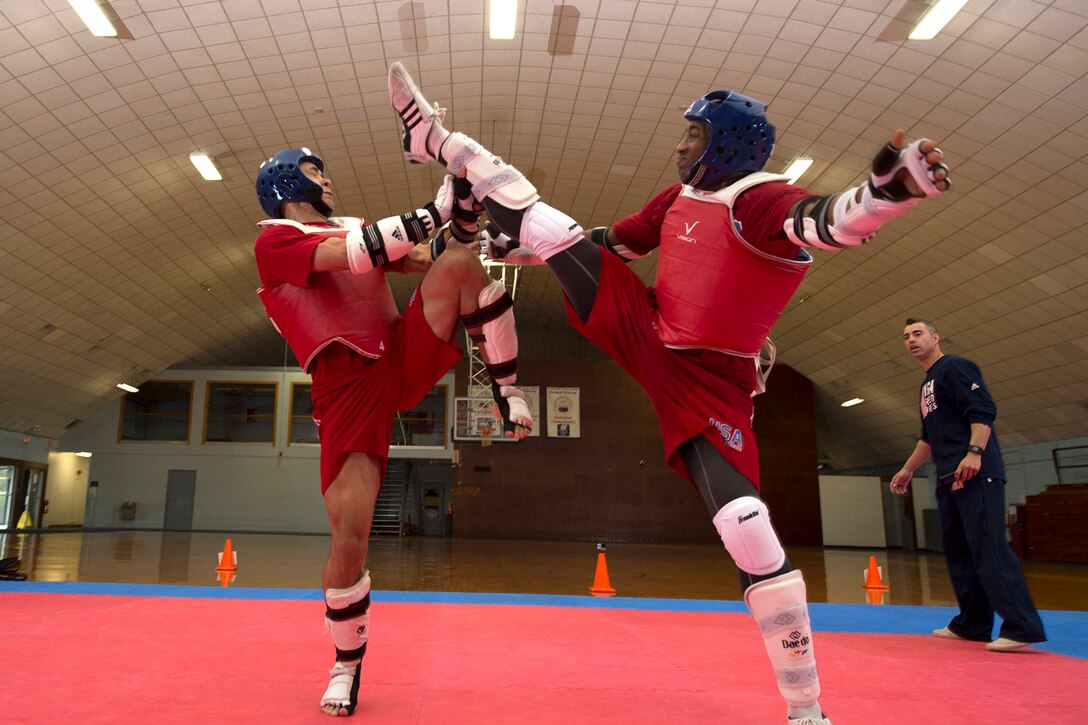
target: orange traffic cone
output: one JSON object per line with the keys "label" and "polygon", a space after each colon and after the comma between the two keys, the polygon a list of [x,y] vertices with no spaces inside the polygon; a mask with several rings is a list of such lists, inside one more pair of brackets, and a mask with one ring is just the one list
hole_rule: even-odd
{"label": "orange traffic cone", "polygon": [[219,553],[218,558],[218,564],[215,571],[233,571],[237,569],[237,557],[232,548],[231,540],[227,539],[224,547],[224,551]]}
{"label": "orange traffic cone", "polygon": [[589,590],[589,593],[594,596],[615,596],[616,592],[610,585],[605,556],[604,551],[606,547],[602,544],[598,544],[598,554],[595,575],[593,585]]}
{"label": "orange traffic cone", "polygon": [[867,603],[873,605],[881,605],[885,604],[884,599],[887,591],[876,589],[866,588],[865,590]]}
{"label": "orange traffic cone", "polygon": [[227,587],[236,580],[236,572],[231,570],[217,570],[216,571],[217,578],[220,582],[222,587]]}
{"label": "orange traffic cone", "polygon": [[875,556],[870,556],[868,568],[865,573],[865,583],[862,587],[868,590],[887,590],[890,588],[883,584],[881,577],[881,568],[877,565]]}

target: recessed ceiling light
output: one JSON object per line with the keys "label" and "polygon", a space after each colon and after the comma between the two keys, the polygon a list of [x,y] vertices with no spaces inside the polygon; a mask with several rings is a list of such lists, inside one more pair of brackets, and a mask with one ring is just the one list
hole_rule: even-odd
{"label": "recessed ceiling light", "polygon": [[192,152],[189,157],[191,161],[201,175],[205,180],[212,181],[222,180],[222,176],[210,157],[205,152]]}
{"label": "recessed ceiling light", "polygon": [[811,158],[799,157],[789,164],[789,165],[782,173],[789,177],[789,184],[795,183],[809,168],[813,162]]}
{"label": "recessed ceiling light", "polygon": [[864,402],[864,398],[856,397],[845,401],[840,404],[841,407],[852,407]]}
{"label": "recessed ceiling light", "polygon": [[100,37],[115,37],[119,34],[96,0],[69,0],[69,4],[74,9],[93,35]]}
{"label": "recessed ceiling light", "polygon": [[513,39],[515,35],[517,11],[517,0],[490,0],[490,17],[489,34],[491,39]]}
{"label": "recessed ceiling light", "polygon": [[933,39],[943,28],[960,10],[965,5],[967,0],[936,0],[925,13],[907,37],[912,40]]}

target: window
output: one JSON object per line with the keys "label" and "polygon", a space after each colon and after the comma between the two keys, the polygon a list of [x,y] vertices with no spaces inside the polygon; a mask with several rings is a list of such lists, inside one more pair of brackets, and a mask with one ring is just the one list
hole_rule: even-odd
{"label": "window", "polygon": [[276,383],[246,383],[208,382],[207,407],[204,442],[218,442],[275,443],[275,414],[277,387]]}
{"label": "window", "polygon": [[157,441],[188,442],[189,438],[193,383],[189,381],[147,381],[140,386],[139,392],[126,394],[122,401],[119,441]]}
{"label": "window", "polygon": [[414,408],[396,414],[393,428],[392,445],[409,446],[446,446],[447,415],[447,386],[439,385],[432,389]]}
{"label": "window", "polygon": [[312,417],[313,408],[311,397],[311,384],[305,383],[294,383],[292,386],[288,444],[319,443],[317,427]]}

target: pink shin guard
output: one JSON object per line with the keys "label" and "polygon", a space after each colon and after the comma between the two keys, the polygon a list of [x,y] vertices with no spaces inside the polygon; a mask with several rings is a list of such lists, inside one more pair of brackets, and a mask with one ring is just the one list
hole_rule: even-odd
{"label": "pink shin guard", "polygon": [[344,589],[329,589],[325,592],[326,610],[326,625],[330,632],[336,649],[338,661],[347,663],[359,661],[365,653],[368,638],[371,579],[368,572],[364,572],[361,578],[352,586]]}

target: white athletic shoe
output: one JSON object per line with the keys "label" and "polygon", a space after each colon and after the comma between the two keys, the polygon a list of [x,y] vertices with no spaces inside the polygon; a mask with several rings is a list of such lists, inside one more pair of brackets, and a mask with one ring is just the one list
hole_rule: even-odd
{"label": "white athletic shoe", "polygon": [[832,725],[830,719],[823,717],[816,717],[811,716],[798,719],[788,719],[788,723],[792,725]]}
{"label": "white athletic shoe", "polygon": [[410,163],[426,163],[437,160],[438,149],[448,133],[441,125],[446,109],[430,104],[416,86],[408,72],[400,62],[395,62],[389,67],[388,84],[391,104],[399,115],[403,125],[402,140],[404,156]]}
{"label": "white athletic shoe", "polygon": [[999,652],[1004,652],[1015,651],[1030,645],[1030,643],[1018,641],[1003,637],[999,637],[985,645],[987,650]]}
{"label": "white athletic shoe", "polygon": [[960,640],[964,638],[952,631],[947,626],[939,629],[933,630],[933,635],[940,638]]}

